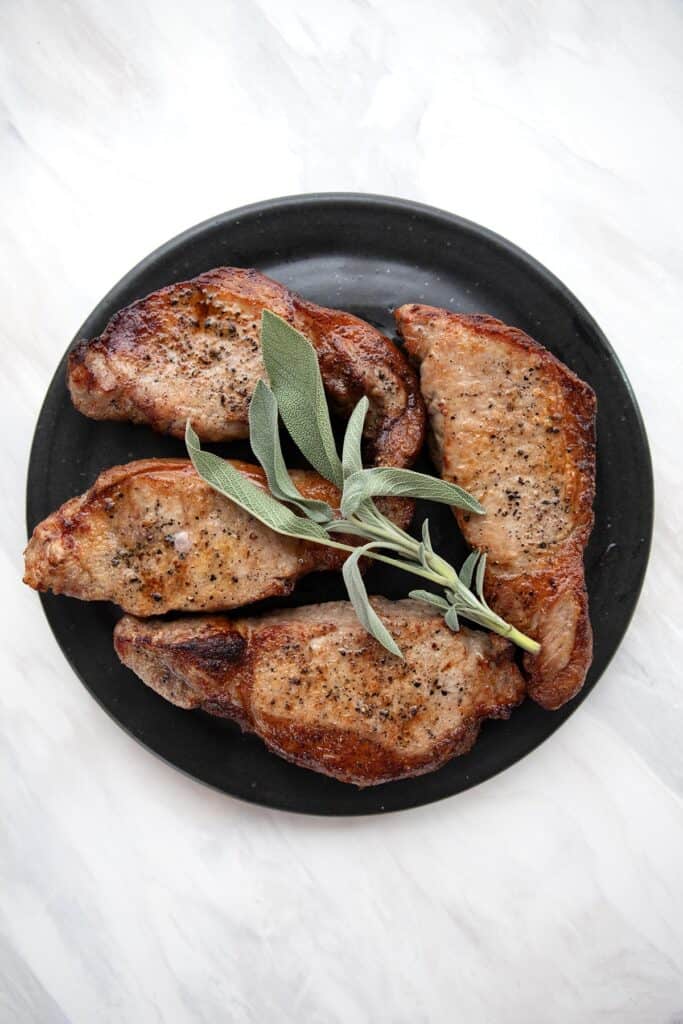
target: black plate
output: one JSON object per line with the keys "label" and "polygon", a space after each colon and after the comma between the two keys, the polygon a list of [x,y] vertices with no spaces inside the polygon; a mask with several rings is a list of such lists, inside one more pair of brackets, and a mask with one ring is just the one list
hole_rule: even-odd
{"label": "black plate", "polygon": [[[154,290],[219,265],[254,266],[318,303],[352,311],[393,335],[392,309],[405,302],[420,301],[457,310],[489,313],[533,335],[594,387],[598,397],[598,475],[596,523],[586,557],[591,616],[595,635],[595,658],[583,692],[561,711],[549,714],[528,700],[507,722],[487,722],[473,751],[429,775],[362,791],[289,764],[268,752],[257,738],[243,735],[229,722],[177,709],[149,690],[117,661],[110,638],[118,613],[113,606],[43,595],[42,600],[51,627],[68,660],[89,691],[123,728],[167,761],[200,780],[235,796],[272,807],[318,814],[363,814],[407,808],[449,796],[487,779],[527,754],[560,726],[594,686],[622,639],[638,597],[647,564],[653,512],[652,472],[645,431],[629,382],[608,342],[583,306],[552,274],[512,244],[477,225],[436,209],[397,199],[354,194],[323,194],[276,199],[224,214],[188,230],[144,259],[99,303],[76,337],[97,336],[115,311]],[[28,471],[28,530],[71,496],[86,489],[103,468],[139,457],[184,455],[183,444],[142,427],[92,422],[73,410],[65,385],[65,358],[51,383],[38,422]],[[291,604],[345,597],[340,578],[329,574],[309,577],[298,587]],[[461,559],[463,550],[449,511],[430,506],[433,539],[446,556]],[[370,589],[394,597],[406,595],[406,576],[375,567],[368,579]],[[232,445],[231,454],[246,454],[244,446]]]}

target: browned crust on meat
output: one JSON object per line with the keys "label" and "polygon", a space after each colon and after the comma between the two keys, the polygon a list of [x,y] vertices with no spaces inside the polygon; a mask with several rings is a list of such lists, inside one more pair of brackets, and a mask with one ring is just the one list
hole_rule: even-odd
{"label": "browned crust on meat", "polygon": [[[362,787],[427,773],[472,748],[485,718],[507,718],[524,697],[524,684],[513,662],[511,646],[499,638],[465,630],[452,635],[434,615],[435,645],[441,655],[450,653],[465,705],[456,715],[440,690],[429,686],[440,667],[425,661],[422,647],[418,647],[412,664],[411,632],[418,646],[432,621],[414,602],[397,602],[392,606],[403,614],[402,643],[408,666],[397,665],[396,680],[387,683],[385,672],[386,652],[357,625],[354,635],[363,648],[357,653],[352,675],[341,682],[342,696],[334,691],[339,681],[324,652],[318,657],[310,650],[282,665],[283,652],[335,634],[336,622],[346,614],[347,603],[332,603],[329,622],[306,622],[307,608],[287,613],[281,622],[277,614],[251,619],[200,618],[166,622],[125,617],[117,624],[113,640],[120,659],[157,693],[181,707],[198,709],[237,721],[244,730],[258,734],[272,751],[298,765]],[[323,713],[318,706],[320,688],[315,693],[288,676],[288,666],[297,673],[304,667],[312,673],[323,672],[324,691],[334,694],[339,707],[355,703],[359,711],[355,719]],[[454,721],[433,726],[440,731],[426,746],[415,740],[421,716],[438,700]],[[387,707],[398,700],[398,711],[384,711],[381,730],[369,728],[367,704],[384,700]],[[381,614],[391,614],[392,602],[373,598]],[[461,662],[470,646],[477,649],[461,676]],[[270,671],[281,672],[281,678],[271,687]],[[315,615],[326,606],[311,606],[310,612]],[[410,715],[404,710],[407,689]],[[410,606],[417,609],[412,623]],[[438,678],[448,680],[448,669]]]}
{"label": "browned crust on meat", "polygon": [[[159,290],[116,313],[98,338],[80,341],[69,356],[67,380],[75,407],[94,419],[125,420],[147,424],[159,431],[182,437],[186,419],[190,417],[201,440],[218,441],[248,436],[247,405],[257,378],[265,374],[259,353],[258,330],[262,310],[267,308],[285,318],[310,339],[318,351],[322,376],[333,406],[346,416],[363,394],[371,400],[365,435],[367,459],[380,465],[407,466],[413,463],[424,441],[425,412],[415,371],[394,344],[376,329],[353,315],[312,304],[253,269],[223,267]],[[229,373],[232,352],[243,358],[239,373]],[[173,366],[172,380],[164,379],[164,367]]]}
{"label": "browned crust on meat", "polygon": [[[543,346],[523,332],[486,315],[462,315],[423,305],[406,305],[397,310],[395,316],[408,352],[419,362],[424,358],[422,329],[439,324],[454,324],[485,340],[491,340],[532,356],[541,367],[544,380],[557,386],[561,394],[561,426],[570,458],[571,474],[567,497],[571,513],[571,530],[561,543],[535,553],[533,570],[505,563],[499,552],[489,550],[486,594],[493,608],[516,627],[538,639],[542,646],[538,656],[525,655],[524,662],[530,696],[545,708],[556,709],[568,701],[580,690],[592,660],[593,647],[583,563],[583,553],[593,525],[593,505],[595,490],[595,395],[591,388]],[[466,539],[472,540],[473,517],[456,510],[456,516]],[[441,453],[434,451],[438,465]]]}

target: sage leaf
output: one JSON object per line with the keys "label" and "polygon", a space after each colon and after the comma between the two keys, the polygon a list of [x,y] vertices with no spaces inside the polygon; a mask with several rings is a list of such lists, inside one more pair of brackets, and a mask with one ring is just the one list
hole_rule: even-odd
{"label": "sage leaf", "polygon": [[445,613],[451,607],[445,599],[428,591],[418,589],[409,592],[409,597],[413,599],[430,605]]}
{"label": "sage leaf", "polygon": [[370,543],[357,549],[346,559],[342,570],[344,580],[349,597],[357,617],[366,630],[388,651],[403,660],[402,652],[370,603],[365,585],[359,569],[359,559],[372,548],[382,545]]}
{"label": "sage leaf", "polygon": [[341,489],[343,485],[343,470],[336,449],[323,385],[315,350],[309,341],[285,320],[268,310],[262,312],[261,339],[263,359],[283,422],[295,443],[310,464],[323,476]]}
{"label": "sage leaf", "polygon": [[375,496],[421,498],[450,505],[478,514],[483,514],[485,510],[475,498],[457,485],[423,474],[409,470],[391,467],[376,467],[353,473],[345,482],[342,504],[342,515],[347,516],[353,514],[364,500]]}
{"label": "sage leaf", "polygon": [[231,500],[269,528],[284,535],[325,544],[331,541],[322,526],[296,514],[233,467],[230,463],[216,455],[202,450],[197,436],[188,420],[185,436],[186,447],[193,465],[200,477],[215,490]]}
{"label": "sage leaf", "polygon": [[422,524],[421,535],[422,533],[422,543],[424,544],[426,551],[433,554],[433,549],[431,541],[428,519],[425,519]]}
{"label": "sage leaf", "polygon": [[328,534],[336,533],[340,533],[351,536],[358,536],[367,540],[368,535],[366,530],[363,526],[351,523],[343,519],[339,519],[326,524],[325,528]]}
{"label": "sage leaf", "polygon": [[342,455],[342,467],[345,480],[355,472],[363,471],[361,448],[361,441],[365,418],[369,407],[369,400],[364,396],[356,405],[348,421],[344,437]]}
{"label": "sage leaf", "polygon": [[329,523],[334,517],[334,513],[329,504],[323,501],[305,498],[299,491],[292,480],[285,463],[279,439],[278,408],[277,401],[273,393],[263,380],[258,380],[249,407],[249,421],[251,446],[266,475],[271,493],[277,499],[293,504],[312,520],[322,524]]}
{"label": "sage leaf", "polygon": [[446,625],[452,630],[456,632],[459,631],[460,626],[457,612],[455,607],[450,606],[446,612],[444,617]]}
{"label": "sage leaf", "polygon": [[459,578],[464,587],[468,589],[470,588],[475,567],[480,555],[479,551],[473,551],[469,553],[462,566],[459,574]]}
{"label": "sage leaf", "polygon": [[486,605],[483,593],[483,587],[487,556],[485,552],[481,552],[476,571],[475,586],[477,595],[484,605]]}

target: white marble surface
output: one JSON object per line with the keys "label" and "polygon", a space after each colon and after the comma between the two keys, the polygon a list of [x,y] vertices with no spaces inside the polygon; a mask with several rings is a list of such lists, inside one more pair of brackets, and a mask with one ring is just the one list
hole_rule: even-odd
{"label": "white marble surface", "polygon": [[[683,820],[681,564],[681,219],[683,7],[673,0],[602,2],[331,0],[177,0],[8,0],[0,7],[2,386],[3,459],[0,906],[0,1019],[4,1022],[393,1022],[604,1022],[683,1022]],[[210,791],[166,767],[116,728],[79,685],[56,646],[34,595],[19,584],[24,533],[23,490],[31,434],[42,396],[64,347],[91,307],[118,277],[159,242],[215,212],[277,194],[336,189],[398,194],[456,211],[507,235],[552,268],[582,299],[611,338],[635,385],[651,436],[659,500],[654,551],[644,595],[627,638],[598,688],[554,739],[504,775],[460,797],[413,812],[352,821],[303,818],[250,807]]]}

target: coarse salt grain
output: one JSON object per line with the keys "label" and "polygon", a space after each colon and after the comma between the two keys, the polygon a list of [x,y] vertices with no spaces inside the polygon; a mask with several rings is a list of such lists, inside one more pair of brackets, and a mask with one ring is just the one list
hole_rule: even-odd
{"label": "coarse salt grain", "polygon": [[175,550],[180,554],[184,554],[188,552],[192,546],[192,541],[187,531],[180,531],[174,535],[174,539],[173,541]]}

